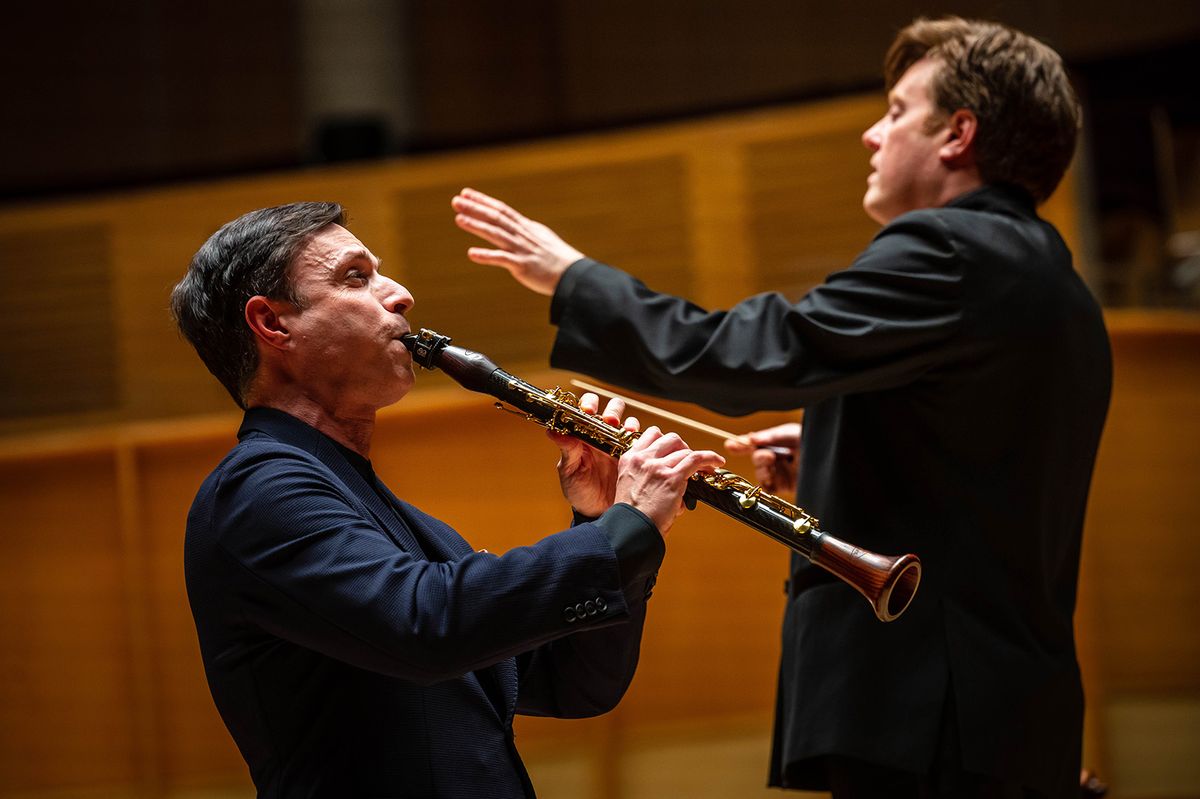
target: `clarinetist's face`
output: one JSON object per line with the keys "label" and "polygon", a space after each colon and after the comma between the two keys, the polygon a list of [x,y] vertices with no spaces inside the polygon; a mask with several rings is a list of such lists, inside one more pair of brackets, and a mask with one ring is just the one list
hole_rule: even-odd
{"label": "clarinetist's face", "polygon": [[303,389],[328,408],[382,408],[399,400],[412,388],[414,377],[411,355],[399,338],[410,331],[405,315],[415,302],[408,290],[381,272],[381,263],[352,233],[338,225],[331,225],[314,235],[291,267],[298,294],[305,300],[305,307],[288,313],[282,320],[288,325],[295,344],[291,350],[292,374]]}

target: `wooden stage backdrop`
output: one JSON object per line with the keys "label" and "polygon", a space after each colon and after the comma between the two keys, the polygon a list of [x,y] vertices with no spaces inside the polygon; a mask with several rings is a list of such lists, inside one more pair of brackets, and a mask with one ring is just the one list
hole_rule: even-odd
{"label": "wooden stage backdrop", "polygon": [[[253,208],[301,199],[337,199],[349,207],[352,228],[417,296],[413,324],[435,327],[539,385],[568,380],[544,368],[551,336],[546,301],[519,288],[505,275],[465,261],[469,238],[453,227],[447,201],[464,184],[491,191],[550,223],[585,252],[627,267],[653,285],[720,307],[766,287],[797,295],[849,261],[875,231],[859,205],[868,169],[859,134],[883,109],[873,96],[680,125],[372,165],[314,170],[0,210],[0,787],[0,797],[249,796],[246,770],[210,704],[182,584],[181,543],[186,510],[201,479],[231,445],[238,418],[230,402],[168,322],[167,294],[197,247],[219,224]],[[1185,315],[1110,313],[1116,360],[1116,391],[1095,481],[1085,547],[1078,626],[1089,699],[1087,756],[1114,784],[1113,797],[1199,796],[1194,751],[1200,751],[1200,543],[1200,320]],[[545,797],[763,796],[787,551],[703,508],[678,522],[652,605],[640,670],[625,703],[609,717],[588,721],[521,720],[517,736]],[[377,469],[397,493],[453,524],[477,546],[501,551],[560,528],[568,516],[552,472],[556,452],[539,431],[435,375],[422,375],[412,396],[382,415],[374,452]],[[1044,210],[1077,246],[1076,204],[1069,183]],[[688,406],[670,407],[739,431],[789,418],[781,413],[724,421]]]}

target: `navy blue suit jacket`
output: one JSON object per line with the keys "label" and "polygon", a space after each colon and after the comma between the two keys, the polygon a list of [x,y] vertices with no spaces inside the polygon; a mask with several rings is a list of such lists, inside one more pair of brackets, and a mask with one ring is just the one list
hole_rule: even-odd
{"label": "navy blue suit jacket", "polygon": [[600,517],[499,556],[476,551],[447,525],[395,498],[375,477],[368,462],[287,413],[262,408],[248,410],[236,446],[202,485],[188,518],[185,554],[187,588],[211,693],[262,797],[530,797],[534,793],[513,742],[513,713],[573,717],[603,714],[620,700],[636,668],[648,588],[664,553],[661,538],[645,516],[621,504]]}
{"label": "navy blue suit jacket", "polygon": [[726,414],[805,407],[798,499],[833,534],[880,553],[917,553],[925,564],[922,585],[906,614],[890,624],[879,624],[857,592],[794,555],[784,627],[771,783],[788,787],[824,787],[818,757],[835,753],[921,773],[933,763],[944,718],[957,722],[964,769],[1035,787],[1047,796],[1077,796],[1083,708],[1072,623],[1083,520],[1089,483],[1111,388],[1110,351],[1100,309],[1074,270],[1070,253],[1055,229],[1037,216],[1031,197],[1016,188],[989,185],[941,207],[909,212],[888,224],[854,262],[794,303],[776,293],[753,296],[724,311],[707,311],[676,297],[657,293],[624,273],[586,259],[568,269],[551,306],[559,328],[551,363],[649,393],[695,402]]}

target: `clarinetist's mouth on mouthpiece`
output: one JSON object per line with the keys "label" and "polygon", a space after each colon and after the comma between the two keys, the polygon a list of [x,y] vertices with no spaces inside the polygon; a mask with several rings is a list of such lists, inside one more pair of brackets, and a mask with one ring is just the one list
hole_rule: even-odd
{"label": "clarinetist's mouth on mouthpiece", "polygon": [[442,350],[452,341],[451,337],[442,335],[426,328],[421,328],[419,333],[408,333],[399,338],[405,347],[411,352],[416,363],[429,370],[435,370]]}

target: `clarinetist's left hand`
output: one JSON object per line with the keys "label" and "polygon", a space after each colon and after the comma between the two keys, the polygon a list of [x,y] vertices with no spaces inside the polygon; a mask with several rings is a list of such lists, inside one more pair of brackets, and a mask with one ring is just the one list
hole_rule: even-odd
{"label": "clarinetist's left hand", "polygon": [[[574,438],[548,431],[549,437],[559,446],[561,454],[558,466],[559,477],[564,495],[578,513],[597,518],[613,504],[616,484],[618,461]],[[640,431],[640,423],[634,416],[621,421],[626,405],[621,399],[611,399],[605,407],[603,418],[608,423],[635,432]],[[587,413],[596,414],[599,402],[598,395],[586,392],[580,399],[580,409]]]}

